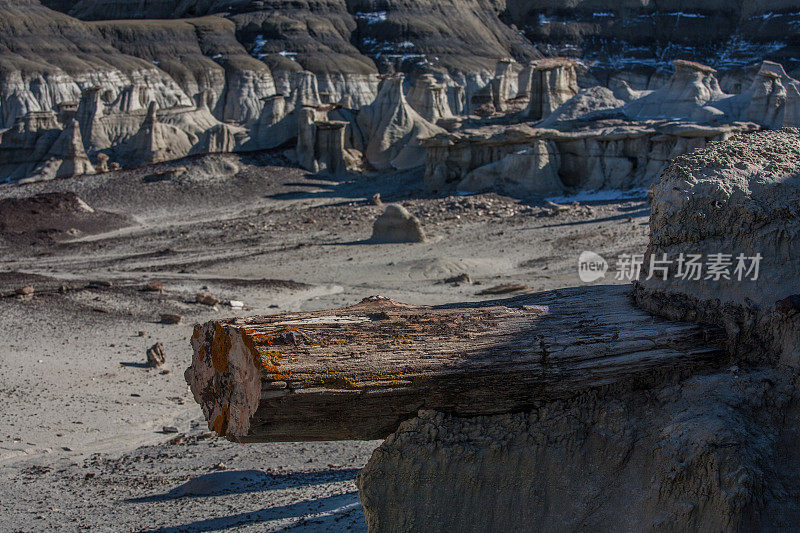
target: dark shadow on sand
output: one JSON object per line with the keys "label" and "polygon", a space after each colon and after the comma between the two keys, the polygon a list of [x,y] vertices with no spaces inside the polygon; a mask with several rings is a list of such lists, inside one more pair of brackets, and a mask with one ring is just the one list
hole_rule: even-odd
{"label": "dark shadow on sand", "polygon": [[297,472],[281,474],[274,474],[256,470],[237,470],[214,472],[195,477],[166,493],[125,500],[129,503],[139,503],[175,500],[185,498],[197,498],[286,489],[303,486],[344,481],[354,479],[359,469],[354,468],[312,472]]}

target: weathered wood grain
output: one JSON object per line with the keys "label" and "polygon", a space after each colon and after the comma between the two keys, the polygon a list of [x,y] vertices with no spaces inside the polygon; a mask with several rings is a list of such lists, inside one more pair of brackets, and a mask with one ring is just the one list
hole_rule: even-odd
{"label": "weathered wood grain", "polygon": [[212,429],[231,440],[244,442],[368,439],[387,437],[405,419],[414,416],[419,409],[433,409],[464,416],[496,414],[519,411],[556,398],[565,398],[589,389],[618,384],[642,386],[669,376],[702,371],[718,364],[724,357],[721,330],[692,323],[672,322],[654,317],[632,306],[627,287],[601,286],[559,290],[485,304],[462,304],[434,307],[409,306],[384,298],[371,298],[349,308],[210,322],[196,327],[192,342],[195,357],[185,376]]}

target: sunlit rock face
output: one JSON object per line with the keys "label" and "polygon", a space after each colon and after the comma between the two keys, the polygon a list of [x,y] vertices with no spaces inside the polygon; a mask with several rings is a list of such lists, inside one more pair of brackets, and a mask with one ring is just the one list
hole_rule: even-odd
{"label": "sunlit rock face", "polygon": [[[653,209],[650,222],[651,238],[646,257],[646,272],[653,271],[654,276],[644,275],[636,287],[636,298],[640,305],[653,312],[673,319],[702,321],[724,326],[729,334],[730,351],[760,362],[775,360],[796,367],[800,364],[800,296],[796,279],[800,268],[800,249],[798,207],[800,203],[800,132],[795,128],[736,137],[681,157],[672,162],[653,189]],[[723,253],[719,276],[707,270],[699,275],[687,274],[689,267],[672,264],[668,276],[651,265],[650,259],[677,259],[680,253],[707,256]]]}
{"label": "sunlit rock face", "polygon": [[[788,2],[760,2],[748,7],[709,1],[687,8],[674,3],[628,2],[622,7],[601,1],[588,6],[563,0],[510,1],[474,0],[386,0],[261,1],[211,0],[178,3],[77,0],[9,0],[0,5],[0,117],[0,180],[29,177],[58,137],[75,119],[89,164],[135,165],[158,159],[211,152],[286,148],[296,141],[302,108],[322,108],[332,122],[344,122],[344,151],[377,171],[417,166],[424,162],[423,138],[440,133],[437,124],[454,133],[469,116],[508,118],[507,122],[544,122],[538,126],[566,131],[598,111],[620,110],[616,117],[634,122],[670,119],[719,127],[738,121],[773,128],[800,124],[800,87],[796,82],[793,46],[775,39],[775,35],[793,36],[800,11]],[[589,178],[566,178],[567,188],[578,182],[638,184],[618,177],[632,159],[629,140],[601,150],[582,138],[559,150],[559,176],[589,169]],[[135,150],[148,127],[169,144],[138,157]],[[694,141],[647,148],[652,162],[696,146]],[[381,78],[406,75],[392,98],[379,97]],[[591,162],[600,151],[620,161],[598,173]],[[785,60],[758,67],[739,68],[765,56]],[[154,129],[147,124],[151,105],[155,111]],[[63,164],[58,172],[89,167]],[[491,164],[508,154],[497,154],[482,163]],[[634,175],[643,172],[638,163],[632,163]],[[613,92],[613,97],[596,89],[604,87]],[[705,65],[688,61],[705,58]]]}

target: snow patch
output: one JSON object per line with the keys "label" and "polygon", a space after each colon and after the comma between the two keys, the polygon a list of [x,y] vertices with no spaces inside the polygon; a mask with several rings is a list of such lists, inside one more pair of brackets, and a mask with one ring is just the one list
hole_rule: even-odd
{"label": "snow patch", "polygon": [[387,11],[378,11],[374,12],[356,12],[356,18],[364,20],[368,24],[373,24],[381,22],[386,21],[387,17]]}
{"label": "snow patch", "polygon": [[638,199],[643,199],[647,197],[647,190],[642,188],[634,188],[636,189],[622,190],[611,189],[607,190],[583,191],[573,195],[559,196],[546,198],[547,201],[558,204],[567,204],[575,202],[583,203],[586,202],[611,201]]}

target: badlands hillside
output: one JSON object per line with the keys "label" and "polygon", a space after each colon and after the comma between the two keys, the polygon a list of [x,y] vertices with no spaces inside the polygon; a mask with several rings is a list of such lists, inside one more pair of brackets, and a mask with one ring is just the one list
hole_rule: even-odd
{"label": "badlands hillside", "polygon": [[[531,1],[493,2],[474,0],[361,2],[349,1],[301,2],[138,2],[3,0],[0,4],[0,180],[45,179],[125,168],[201,154],[284,148],[290,161],[309,170],[340,174],[412,168],[424,164],[425,152],[420,140],[447,132],[497,144],[497,131],[487,132],[480,127],[523,124],[567,133],[537,133],[537,166],[549,166],[565,188],[625,188],[650,184],[668,158],[727,133],[758,128],[797,125],[796,51],[800,13],[790,2],[704,2],[689,8],[680,2],[639,3]],[[435,168],[440,161],[428,162],[432,190],[440,190],[475,168],[502,159],[507,150],[456,169]],[[616,174],[581,184],[587,154],[597,152],[602,165],[615,166]],[[662,119],[689,121],[698,127],[648,122]],[[482,176],[467,183],[484,186],[493,178]],[[624,140],[625,147],[608,147],[605,140]],[[631,151],[651,154],[646,162]],[[649,142],[666,134],[667,143]]]}

